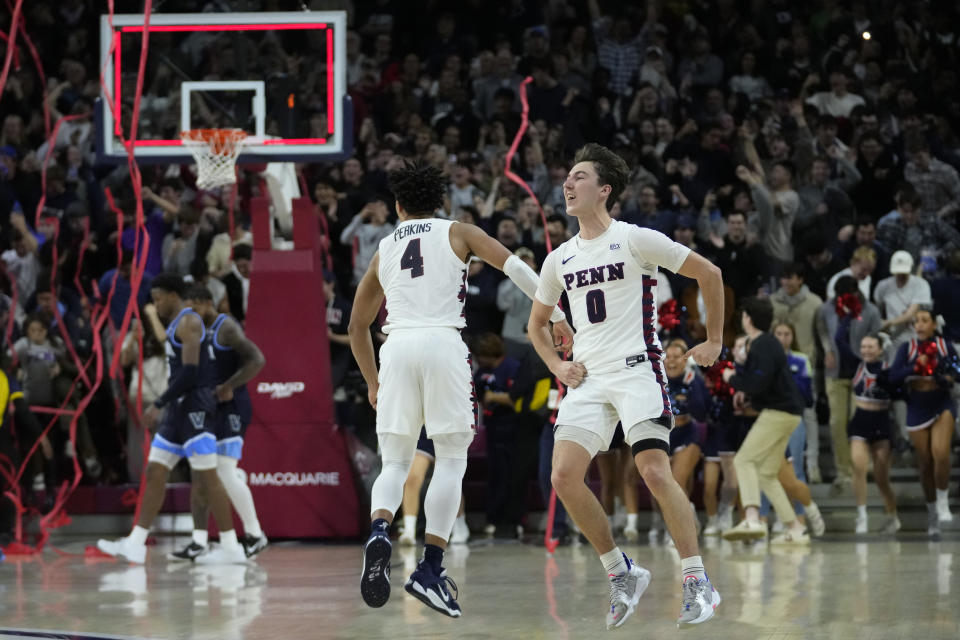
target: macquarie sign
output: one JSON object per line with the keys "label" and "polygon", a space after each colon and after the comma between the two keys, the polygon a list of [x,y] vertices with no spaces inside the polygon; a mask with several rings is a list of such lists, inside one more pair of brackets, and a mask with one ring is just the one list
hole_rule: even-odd
{"label": "macquarie sign", "polygon": [[267,362],[257,378],[248,385],[253,405],[253,421],[248,430],[240,467],[245,471],[265,533],[271,538],[346,538],[360,535],[360,517],[354,478],[343,434],[335,425],[321,260],[315,244],[319,236],[310,200],[293,200],[294,248],[291,252],[270,249],[270,219],[267,200],[256,198],[251,203],[254,237],[251,282],[245,326],[247,334],[262,349]]}

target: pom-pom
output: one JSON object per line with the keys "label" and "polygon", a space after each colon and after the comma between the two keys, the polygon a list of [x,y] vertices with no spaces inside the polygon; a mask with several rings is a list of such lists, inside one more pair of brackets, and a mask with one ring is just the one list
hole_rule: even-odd
{"label": "pom-pom", "polygon": [[836,297],[835,303],[837,316],[842,319],[848,318],[854,318],[859,319],[862,311],[862,303],[859,296],[855,293],[847,293]]}
{"label": "pom-pom", "polygon": [[[921,342],[918,346],[918,357],[914,365],[914,374],[927,377],[934,375],[938,368],[939,363],[937,346],[935,342],[931,340]],[[926,356],[925,361],[921,362],[920,356]]]}
{"label": "pom-pom", "polygon": [[681,324],[681,314],[683,310],[679,303],[676,299],[671,299],[662,304],[658,311],[658,317],[660,325],[664,331],[673,331]]}

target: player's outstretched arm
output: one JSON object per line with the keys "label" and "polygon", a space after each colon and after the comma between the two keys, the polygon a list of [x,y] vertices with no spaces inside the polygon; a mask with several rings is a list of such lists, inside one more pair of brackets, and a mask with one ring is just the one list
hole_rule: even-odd
{"label": "player's outstretched arm", "polygon": [[384,293],[378,278],[379,253],[377,252],[371,261],[367,271],[359,284],[354,300],[352,313],[348,328],[351,349],[368,387],[368,398],[373,408],[377,408],[376,398],[379,385],[377,368],[373,344],[369,329],[378,314],[384,299]]}
{"label": "player's outstretched arm", "polygon": [[707,340],[689,350],[685,357],[692,357],[699,366],[711,366],[719,356],[722,348],[724,304],[724,291],[721,270],[715,265],[698,254],[691,251],[678,271],[679,274],[696,280],[698,284],[703,297],[706,309],[706,317]]}
{"label": "player's outstretched arm", "polygon": [[221,326],[218,338],[219,343],[234,350],[240,357],[242,365],[230,378],[217,387],[217,395],[219,400],[228,401],[232,398],[233,390],[245,384],[254,378],[262,369],[265,364],[265,358],[262,352],[256,344],[246,336],[243,330],[237,322],[231,318],[227,318]]}
{"label": "player's outstretched arm", "polygon": [[[469,224],[457,224],[452,227],[451,234],[452,246],[459,256],[464,259],[471,254],[505,273],[529,299],[534,300],[539,281],[537,274],[519,258],[514,255],[497,240],[491,237],[477,226]],[[558,308],[554,307],[549,317],[550,321],[554,323],[554,342],[566,351],[572,346],[573,330],[566,321],[564,313]]]}

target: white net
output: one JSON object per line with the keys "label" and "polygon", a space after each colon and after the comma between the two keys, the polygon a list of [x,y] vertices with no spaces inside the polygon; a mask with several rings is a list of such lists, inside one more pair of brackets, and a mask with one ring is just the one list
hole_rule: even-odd
{"label": "white net", "polygon": [[198,169],[197,186],[203,189],[211,189],[236,182],[235,168],[237,159],[247,135],[242,129],[195,129],[182,132],[181,137],[183,144],[194,156]]}

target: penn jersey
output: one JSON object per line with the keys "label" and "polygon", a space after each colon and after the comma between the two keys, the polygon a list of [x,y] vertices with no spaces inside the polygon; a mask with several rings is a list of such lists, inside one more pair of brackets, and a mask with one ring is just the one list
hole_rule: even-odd
{"label": "penn jersey", "polygon": [[573,358],[584,365],[589,373],[603,373],[624,368],[626,358],[643,354],[651,360],[661,360],[662,348],[656,332],[657,314],[658,265],[675,272],[679,270],[690,252],[689,248],[673,241],[660,232],[613,220],[608,228],[597,238],[586,240],[577,235],[562,244],[545,258],[536,297],[540,302],[552,307],[556,305],[562,293],[566,291],[576,332],[573,348]]}
{"label": "penn jersey", "polygon": [[[243,362],[233,348],[221,344],[218,340],[219,331],[229,316],[221,313],[216,319],[207,332],[208,337],[214,349],[215,358],[213,363],[215,371],[215,380],[218,385],[223,383],[230,378],[243,366]],[[234,399],[241,397],[245,400],[248,396],[247,385],[242,385],[233,390]]]}
{"label": "penn jersey", "polygon": [[890,404],[890,394],[887,388],[887,366],[881,361],[866,363],[861,361],[852,382],[855,399],[875,404],[880,408],[887,408]]}
{"label": "penn jersey", "polygon": [[383,238],[380,243],[378,277],[385,294],[387,313],[386,323],[381,330],[387,334],[394,329],[440,327],[461,328],[465,327],[464,305],[466,297],[467,266],[454,252],[449,239],[450,227],[456,222],[435,218],[419,218],[401,222],[390,236]]}
{"label": "penn jersey", "polygon": [[169,373],[171,380],[178,375],[183,365],[182,360],[182,344],[176,339],[176,331],[182,318],[188,314],[195,315],[200,322],[203,331],[199,356],[197,388],[207,387],[212,388],[216,386],[215,356],[213,352],[213,346],[207,339],[208,332],[203,325],[202,318],[191,308],[187,307],[182,310],[167,327],[165,349],[169,366]]}

